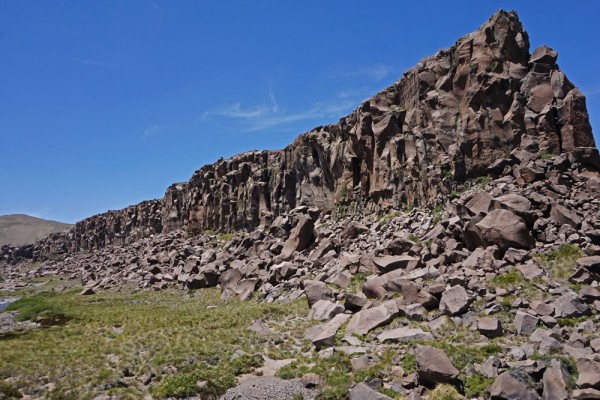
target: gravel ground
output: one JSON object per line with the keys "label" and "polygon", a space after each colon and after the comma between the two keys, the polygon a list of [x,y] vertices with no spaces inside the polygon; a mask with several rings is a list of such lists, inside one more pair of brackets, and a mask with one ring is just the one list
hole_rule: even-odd
{"label": "gravel ground", "polygon": [[219,400],[257,400],[292,399],[294,395],[300,393],[305,400],[312,400],[318,395],[316,391],[305,388],[299,379],[289,380],[285,380],[275,377],[258,377],[260,378],[250,379],[242,382],[237,386],[228,390]]}
{"label": "gravel ground", "polygon": [[38,328],[41,326],[36,323],[29,321],[25,321],[19,322],[15,320],[16,312],[12,311],[10,312],[0,312],[0,332],[6,332],[20,330],[26,330]]}

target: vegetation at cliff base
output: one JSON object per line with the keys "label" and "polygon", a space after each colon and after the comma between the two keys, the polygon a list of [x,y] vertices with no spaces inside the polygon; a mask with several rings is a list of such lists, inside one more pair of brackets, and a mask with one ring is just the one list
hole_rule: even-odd
{"label": "vegetation at cliff base", "polygon": [[251,372],[262,365],[264,351],[272,337],[251,332],[247,329],[256,319],[275,326],[294,317],[307,315],[306,300],[285,304],[260,304],[254,301],[223,300],[217,288],[191,292],[178,291],[142,292],[133,294],[106,292],[90,296],[80,296],[78,290],[58,294],[48,293],[25,297],[10,305],[10,310],[17,311],[17,319],[35,321],[46,315],[63,315],[69,319],[64,323],[27,331],[0,339],[0,382],[12,391],[44,398],[69,399],[91,399],[101,393],[115,396],[120,399],[138,399],[149,393],[158,398],[187,396],[197,394],[207,398],[216,397],[235,384],[237,375]]}

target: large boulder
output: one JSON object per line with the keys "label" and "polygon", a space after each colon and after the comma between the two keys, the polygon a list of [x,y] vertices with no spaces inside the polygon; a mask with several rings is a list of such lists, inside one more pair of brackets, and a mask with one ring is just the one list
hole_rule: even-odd
{"label": "large boulder", "polygon": [[559,203],[553,203],[550,214],[550,218],[556,222],[561,225],[570,225],[577,229],[581,224],[582,220],[576,212],[570,209]]}
{"label": "large boulder", "polygon": [[346,329],[348,333],[353,334],[365,335],[371,330],[388,322],[398,314],[399,310],[396,302],[392,300],[375,307],[360,311],[352,316]]}
{"label": "large boulder", "polygon": [[503,335],[503,331],[501,323],[498,319],[490,317],[484,317],[477,320],[477,327],[480,333],[485,336],[489,338]]}
{"label": "large boulder", "polygon": [[509,372],[505,372],[497,377],[490,389],[490,397],[494,400],[538,400],[539,396],[534,389],[530,387],[520,380],[516,378]]}
{"label": "large boulder", "polygon": [[418,346],[415,350],[416,360],[416,369],[417,379],[419,384],[428,387],[433,387],[438,384],[445,383],[454,383],[460,372],[454,366],[451,361],[443,350],[429,346]]}
{"label": "large boulder", "polygon": [[469,295],[463,287],[459,285],[456,285],[444,291],[441,298],[439,306],[440,310],[449,313],[447,314],[455,315],[463,313],[467,311],[470,301]]}
{"label": "large boulder", "polygon": [[321,299],[316,302],[311,308],[309,314],[309,318],[320,321],[326,321],[332,319],[336,315],[344,312],[345,310],[344,306],[336,302],[337,303],[327,300]]}
{"label": "large boulder", "polygon": [[591,314],[591,310],[589,306],[580,300],[575,292],[571,291],[568,291],[553,302],[554,307],[555,311],[555,317],[560,318],[569,318],[578,317]]}
{"label": "large boulder", "polygon": [[586,257],[583,257],[578,259],[576,263],[580,267],[585,268],[591,272],[596,273],[600,273],[600,256],[590,256]]}
{"label": "large boulder", "polygon": [[378,340],[382,342],[388,341],[397,342],[422,341],[428,341],[434,339],[432,334],[428,332],[424,332],[422,329],[405,327],[401,327],[394,329],[385,331],[378,335]]}
{"label": "large boulder", "polygon": [[545,45],[542,45],[536,48],[531,56],[530,61],[531,63],[544,64],[553,67],[556,63],[558,56],[557,52],[551,48]]}
{"label": "large boulder", "polygon": [[553,359],[545,370],[542,381],[543,392],[542,399],[545,400],[569,400],[568,378],[568,374],[561,362],[557,359]]}
{"label": "large boulder", "polygon": [[375,265],[376,265],[380,272],[385,273],[398,269],[402,269],[410,271],[416,268],[420,264],[420,259],[406,255],[401,255],[399,256],[390,256],[376,257],[373,261]]}
{"label": "large boulder", "polygon": [[314,242],[314,220],[302,215],[298,217],[298,221],[291,233],[282,250],[281,255],[284,259],[290,258],[294,252],[305,250]]}
{"label": "large boulder", "polygon": [[529,249],[535,244],[534,240],[531,236],[523,219],[508,210],[502,209],[497,209],[492,211],[476,224],[480,231],[481,240],[489,245],[495,244],[505,251],[509,248],[516,248]]}
{"label": "large boulder", "polygon": [[320,281],[314,280],[307,280],[303,281],[305,294],[307,298],[309,307],[311,307],[320,300],[333,298],[333,294],[332,290],[328,287],[326,283]]}
{"label": "large boulder", "polygon": [[534,332],[539,321],[539,318],[523,311],[518,310],[516,314],[514,321],[514,323],[517,333],[523,335],[530,335]]}
{"label": "large boulder", "polygon": [[350,392],[350,400],[392,400],[392,398],[385,395],[373,389],[364,383],[358,383]]}
{"label": "large boulder", "polygon": [[305,334],[305,338],[311,340],[313,344],[318,348],[325,346],[331,346],[335,345],[335,336],[339,329],[350,317],[348,314],[338,314],[328,322],[310,327]]}
{"label": "large boulder", "polygon": [[577,361],[577,370],[579,371],[579,375],[577,381],[577,387],[581,389],[588,389],[586,388],[596,389],[600,390],[600,363],[586,358],[582,358]]}

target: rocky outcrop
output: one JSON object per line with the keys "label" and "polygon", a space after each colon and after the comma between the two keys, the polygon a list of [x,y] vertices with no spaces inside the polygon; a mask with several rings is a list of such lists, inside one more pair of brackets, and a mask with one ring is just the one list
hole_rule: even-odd
{"label": "rocky outcrop", "polygon": [[[545,45],[530,54],[528,37],[515,12],[499,11],[476,31],[461,38],[451,47],[426,58],[404,73],[401,79],[366,101],[336,124],[318,127],[301,135],[290,145],[279,151],[250,151],[203,167],[194,173],[189,182],[175,184],[168,188],[163,199],[141,203],[123,210],[104,213],[79,222],[69,233],[52,236],[34,247],[33,256],[42,260],[52,255],[97,249],[109,245],[124,245],[153,234],[183,229],[191,235],[210,230],[250,229],[270,225],[277,217],[301,205],[312,207],[324,212],[361,212],[420,205],[435,205],[467,179],[489,174],[497,176],[508,172],[523,184],[540,180],[544,176],[534,159],[536,153],[549,154],[571,153],[579,162],[599,167],[600,161],[589,123],[584,97],[558,67],[556,52]],[[511,240],[489,231],[487,240],[501,245]],[[11,260],[15,250],[6,248],[0,256]],[[570,217],[554,207],[553,215],[562,220]],[[509,210],[527,221],[520,210],[513,210]]]}

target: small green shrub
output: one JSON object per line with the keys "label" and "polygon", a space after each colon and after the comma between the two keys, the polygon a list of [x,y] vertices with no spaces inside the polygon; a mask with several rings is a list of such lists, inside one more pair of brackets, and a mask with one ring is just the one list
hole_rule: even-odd
{"label": "small green shrub", "polygon": [[443,215],[444,208],[444,204],[440,202],[432,211],[433,218],[432,223],[433,225],[437,225],[441,220]]}
{"label": "small green shrub", "polygon": [[314,366],[308,367],[309,359],[302,357],[282,368],[275,375],[283,379],[291,379],[299,377],[307,373],[314,373],[322,377],[324,381],[323,390],[316,399],[323,400],[339,400],[347,398],[349,389],[352,383],[351,364],[350,366],[349,356],[339,353],[334,353],[333,357],[322,359],[315,355],[309,360]]}
{"label": "small green shrub", "polygon": [[380,218],[379,222],[379,226],[382,227],[390,223],[391,221],[392,220],[398,216],[400,214],[396,211],[392,211],[392,212],[385,214]]}
{"label": "small green shrub", "polygon": [[430,392],[429,397],[430,400],[461,400],[465,399],[453,386],[446,384],[442,384],[435,387],[435,389]]}
{"label": "small green shrub", "polygon": [[230,233],[221,233],[218,235],[218,239],[225,242],[229,242],[233,240],[234,235]]}
{"label": "small green shrub", "polygon": [[549,160],[554,158],[555,156],[554,154],[546,152],[542,152],[538,154],[538,158],[544,160]]}
{"label": "small green shrub", "polygon": [[264,363],[263,357],[259,354],[243,354],[243,355],[235,359],[230,363],[233,369],[233,373],[237,376],[237,375],[246,374],[252,372],[256,368],[261,367]]}
{"label": "small green shrub", "polygon": [[590,316],[584,316],[580,317],[560,318],[555,319],[560,327],[572,327],[577,325],[585,321],[590,318],[592,317]]}
{"label": "small green shrub", "polygon": [[160,398],[169,398],[167,397],[183,398],[191,396],[195,394],[200,390],[196,383],[197,381],[195,374],[186,373],[176,374],[178,375],[164,377],[153,393],[155,397]]}
{"label": "small green shrub", "polygon": [[218,367],[203,370],[198,375],[198,379],[204,382],[204,385],[196,392],[200,398],[215,399],[219,397],[236,384],[236,380],[235,375],[231,372],[230,368],[219,366]]}
{"label": "small green shrub", "polygon": [[70,389],[66,389],[59,386],[53,389],[46,394],[45,398],[48,400],[78,400],[80,396],[76,392]]}
{"label": "small green shrub", "polygon": [[486,393],[489,388],[495,380],[494,378],[489,378],[479,373],[475,373],[471,375],[466,377],[465,386],[465,394],[467,398],[480,397],[486,397]]}
{"label": "small green shrub", "polygon": [[511,270],[503,274],[497,276],[493,278],[491,282],[494,287],[507,288],[513,287],[517,285],[522,284],[526,282],[523,276],[519,271],[515,269],[511,269]]}
{"label": "small green shrub", "polygon": [[276,372],[276,376],[280,378],[288,380],[289,379],[293,379],[301,377],[309,371],[310,368],[307,364],[305,359],[299,359],[289,364],[285,365]]}
{"label": "small green shrub", "polygon": [[470,66],[470,71],[472,74],[476,74],[478,70],[479,66],[479,64],[477,63],[471,63]]}
{"label": "small green shrub", "polygon": [[564,243],[566,244],[561,244],[557,250],[541,253],[534,254],[534,257],[538,258],[545,269],[550,272],[553,278],[557,280],[565,280],[573,273],[575,264],[577,259],[583,256],[583,253],[577,245]]}
{"label": "small green shrub", "polygon": [[421,240],[417,235],[413,234],[409,234],[407,239],[417,244],[421,243]]}
{"label": "small green shrub", "polygon": [[317,396],[316,400],[344,400],[348,398],[348,394],[351,383],[352,385],[352,380],[350,376],[346,371],[341,371],[335,370],[330,372],[326,378],[324,391]]}
{"label": "small green shrub", "polygon": [[342,199],[344,199],[345,200],[347,196],[347,188],[345,184],[341,187],[341,193]]}
{"label": "small green shrub", "polygon": [[487,184],[491,182],[491,177],[489,176],[482,176],[477,179],[477,184],[479,188],[483,189]]}
{"label": "small green shrub", "polygon": [[487,65],[485,69],[486,72],[489,73],[490,73],[496,70],[498,64],[497,61],[493,61],[493,62]]}
{"label": "small green shrub", "polygon": [[413,351],[408,351],[410,352],[405,353],[403,359],[402,357],[401,365],[405,372],[407,373],[411,373],[416,372],[416,356]]}
{"label": "small green shrub", "polygon": [[370,274],[366,272],[359,272],[351,276],[351,281],[350,285],[347,289],[348,294],[349,293],[356,293],[360,291],[363,285],[366,281],[366,279]]}

